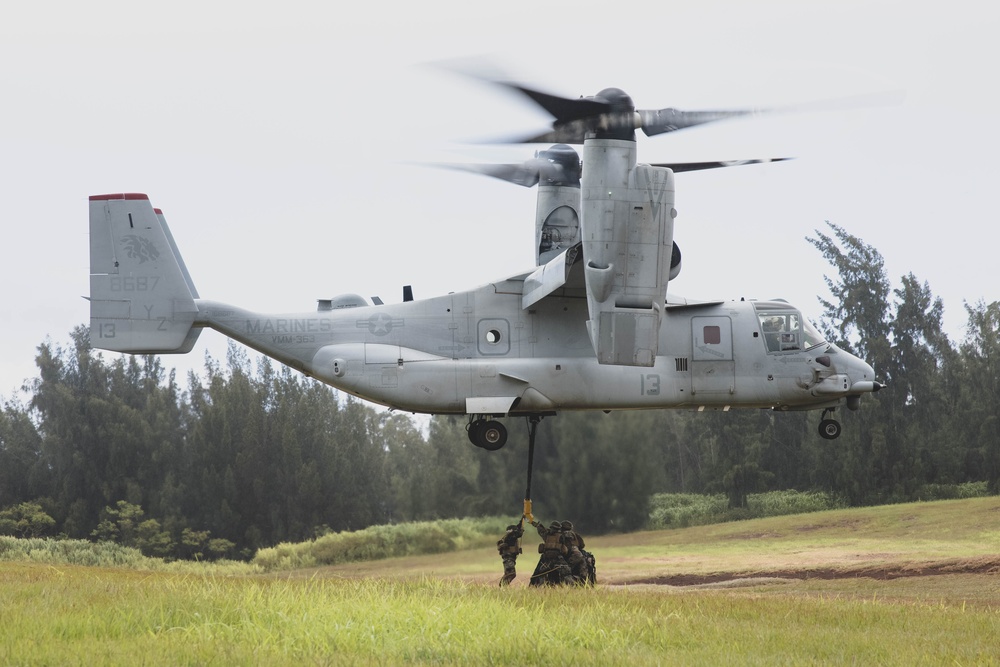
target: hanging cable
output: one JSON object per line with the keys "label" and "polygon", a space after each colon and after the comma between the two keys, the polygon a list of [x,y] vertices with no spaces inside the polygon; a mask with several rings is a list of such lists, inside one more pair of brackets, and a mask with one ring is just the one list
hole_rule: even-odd
{"label": "hanging cable", "polygon": [[526,489],[524,499],[523,517],[527,519],[530,523],[534,521],[532,513],[531,486],[535,441],[537,427],[542,417],[538,415],[531,415],[527,418],[529,425],[529,434],[528,457]]}

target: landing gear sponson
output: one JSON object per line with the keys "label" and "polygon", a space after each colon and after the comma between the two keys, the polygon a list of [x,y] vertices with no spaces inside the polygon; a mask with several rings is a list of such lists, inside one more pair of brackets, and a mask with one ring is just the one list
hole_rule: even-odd
{"label": "landing gear sponson", "polygon": [[[508,436],[507,428],[500,422],[489,416],[474,416],[467,426],[468,439],[477,447],[490,451],[497,451],[506,444]],[[823,413],[819,426],[819,433],[823,439],[832,440],[838,438],[842,431],[840,422],[832,418],[833,408],[827,408]]]}

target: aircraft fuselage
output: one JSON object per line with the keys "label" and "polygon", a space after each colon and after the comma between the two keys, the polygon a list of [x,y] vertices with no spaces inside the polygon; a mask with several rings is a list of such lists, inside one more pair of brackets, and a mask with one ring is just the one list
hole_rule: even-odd
{"label": "aircraft fuselage", "polygon": [[[523,275],[468,291],[402,304],[346,307],[333,310],[282,315],[264,315],[199,298],[194,326],[209,327],[341,390],[373,402],[417,413],[496,415],[542,413],[560,410],[684,408],[695,409],[726,409],[740,407],[803,409],[834,407],[847,398],[870,392],[875,373],[867,363],[817,338],[794,307],[784,302],[729,301],[700,304],[668,303],[659,334],[659,352],[652,366],[599,365],[585,326],[588,315],[586,295],[568,290],[550,295],[526,309],[522,308]],[[791,322],[781,344],[765,329],[772,318]]]}

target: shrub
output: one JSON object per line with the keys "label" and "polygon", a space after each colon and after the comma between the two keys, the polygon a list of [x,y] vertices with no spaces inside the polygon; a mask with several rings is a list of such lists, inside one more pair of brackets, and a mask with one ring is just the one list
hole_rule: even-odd
{"label": "shrub", "polygon": [[92,542],[84,540],[40,538],[19,538],[0,536],[0,561],[38,562],[53,565],[74,565],[98,567],[114,567],[138,570],[224,574],[243,574],[260,572],[256,566],[236,561],[219,561],[209,564],[178,561],[168,562],[162,559],[144,556],[137,548],[123,546],[112,541]]}
{"label": "shrub", "polygon": [[651,499],[651,508],[646,527],[650,529],[679,528],[755,518],[812,512],[843,507],[841,503],[828,494],[821,492],[802,492],[790,490],[747,495],[747,507],[732,509],[728,507],[728,500],[725,494],[702,495],[698,494],[655,494]]}
{"label": "shrub", "polygon": [[970,482],[959,484],[926,484],[920,487],[915,494],[916,500],[925,501],[956,499],[963,499],[989,496],[988,482]]}
{"label": "shrub", "polygon": [[509,523],[508,519],[498,517],[468,519],[453,519],[392,525],[374,526],[362,530],[322,534],[312,541],[300,543],[284,543],[258,551],[252,562],[267,571],[301,568],[394,557],[439,553],[493,545]]}
{"label": "shrub", "polygon": [[40,504],[33,502],[24,502],[0,511],[0,534],[32,538],[41,536],[51,531],[55,525],[55,520],[45,512]]}

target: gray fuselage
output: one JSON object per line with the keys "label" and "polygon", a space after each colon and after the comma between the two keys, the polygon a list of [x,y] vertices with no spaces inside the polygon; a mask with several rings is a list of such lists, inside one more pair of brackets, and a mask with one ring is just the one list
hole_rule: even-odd
{"label": "gray fuselage", "polygon": [[[341,390],[373,402],[417,413],[494,415],[540,413],[562,410],[682,408],[693,409],[765,408],[810,409],[833,407],[870,390],[875,375],[868,363],[821,340],[794,307],[784,302],[733,301],[692,304],[669,298],[659,334],[659,351],[650,367],[599,364],[587,331],[588,303],[582,290],[561,289],[523,310],[522,305],[523,275],[464,292],[392,305],[356,306],[285,315],[265,315],[198,298],[195,325],[211,328]],[[781,343],[767,329],[771,320],[789,321]]]}

